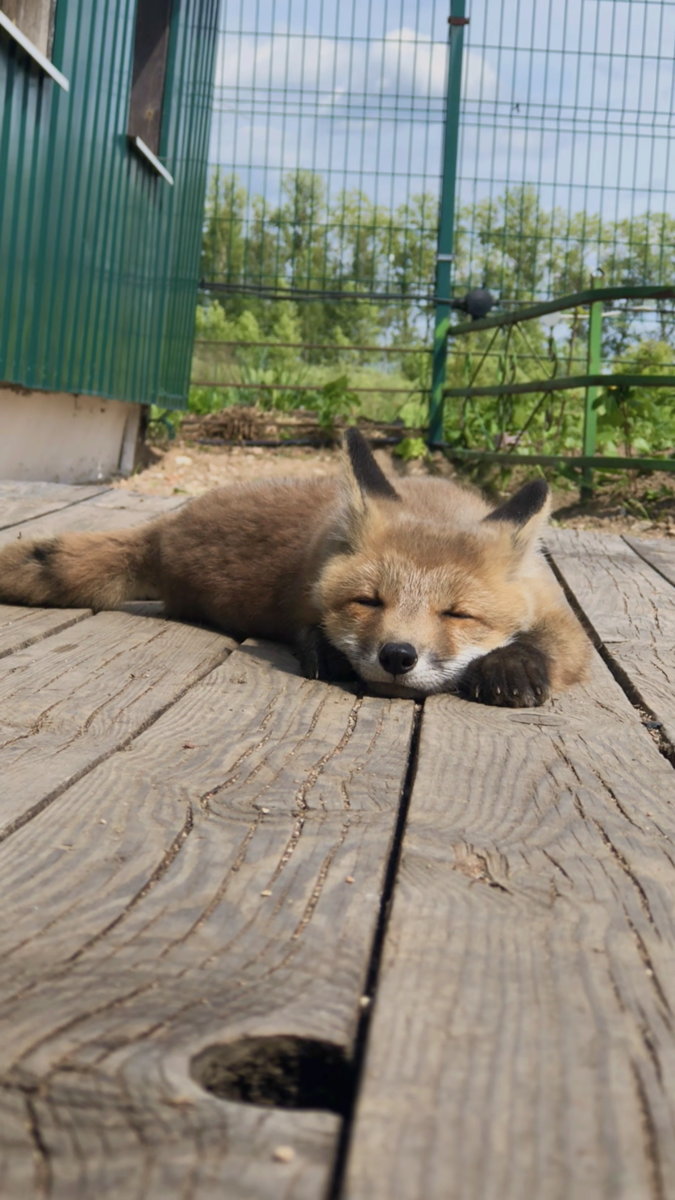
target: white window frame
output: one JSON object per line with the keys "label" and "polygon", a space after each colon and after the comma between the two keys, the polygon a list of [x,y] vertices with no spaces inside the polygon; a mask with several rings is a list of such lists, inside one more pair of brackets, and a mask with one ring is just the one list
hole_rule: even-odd
{"label": "white window frame", "polygon": [[160,176],[170,185],[174,186],[174,178],[159,159],[139,136],[135,135],[128,135],[129,141],[134,148],[140,153]]}
{"label": "white window frame", "polygon": [[32,58],[34,62],[66,92],[70,90],[69,81],[38,48],[32,41],[25,36],[11,19],[0,10],[0,30],[4,31],[11,38]]}

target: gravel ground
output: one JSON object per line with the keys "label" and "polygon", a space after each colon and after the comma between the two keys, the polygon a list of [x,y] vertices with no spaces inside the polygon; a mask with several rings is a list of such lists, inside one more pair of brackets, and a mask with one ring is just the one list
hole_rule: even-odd
{"label": "gravel ground", "polygon": [[[177,439],[168,445],[147,445],[144,454],[146,465],[130,478],[115,482],[118,488],[159,496],[182,494],[196,496],[211,488],[242,480],[289,477],[315,477],[335,474],[339,470],[340,456],[337,450],[300,447],[269,448],[236,446],[226,447],[203,446]],[[652,537],[675,537],[675,476],[664,472],[634,477],[625,473],[600,486],[592,504],[581,506],[572,484],[569,490],[553,489],[554,521],[562,527],[603,530]],[[405,464],[385,450],[378,450],[375,455],[383,466],[397,474],[433,474],[458,477],[455,471],[439,453],[428,464],[420,461]],[[515,491],[519,482],[515,473],[508,490]]]}

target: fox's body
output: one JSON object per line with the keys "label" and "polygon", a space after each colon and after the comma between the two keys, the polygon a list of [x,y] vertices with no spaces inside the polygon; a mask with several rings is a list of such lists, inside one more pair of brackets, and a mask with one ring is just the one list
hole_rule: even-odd
{"label": "fox's body", "polygon": [[545,485],[531,485],[495,513],[477,496],[443,480],[408,479],[389,484],[358,434],[352,431],[348,438],[344,479],[271,481],[236,485],[209,492],[177,512],[136,529],[115,533],[68,534],[46,542],[19,542],[0,551],[0,600],[11,603],[114,608],[129,600],[153,597],[163,600],[170,616],[211,622],[240,637],[255,636],[298,643],[305,674],[342,679],[350,666],[362,679],[383,687],[423,694],[454,689],[490,703],[539,704],[549,689],[573,683],[583,675],[588,644],[535,545],[548,508]]}

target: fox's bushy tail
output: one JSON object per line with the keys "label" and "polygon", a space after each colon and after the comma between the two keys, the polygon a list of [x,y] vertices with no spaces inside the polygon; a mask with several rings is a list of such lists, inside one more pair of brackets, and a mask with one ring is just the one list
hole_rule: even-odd
{"label": "fox's bushy tail", "polygon": [[116,608],[130,600],[159,597],[159,538],[155,523],[135,529],[102,533],[70,533],[48,539],[28,541],[18,540],[0,550],[0,602],[19,605],[69,607],[88,607],[97,610]]}

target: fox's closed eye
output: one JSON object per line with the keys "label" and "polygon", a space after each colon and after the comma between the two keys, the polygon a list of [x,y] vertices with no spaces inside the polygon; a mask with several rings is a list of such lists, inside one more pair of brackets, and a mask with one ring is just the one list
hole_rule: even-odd
{"label": "fox's closed eye", "polygon": [[369,607],[383,607],[383,601],[378,597],[359,596],[354,598],[352,602],[353,603]]}
{"label": "fox's closed eye", "polygon": [[441,615],[445,617],[462,620],[475,620],[479,619],[470,614],[462,611],[452,610],[446,610]]}

